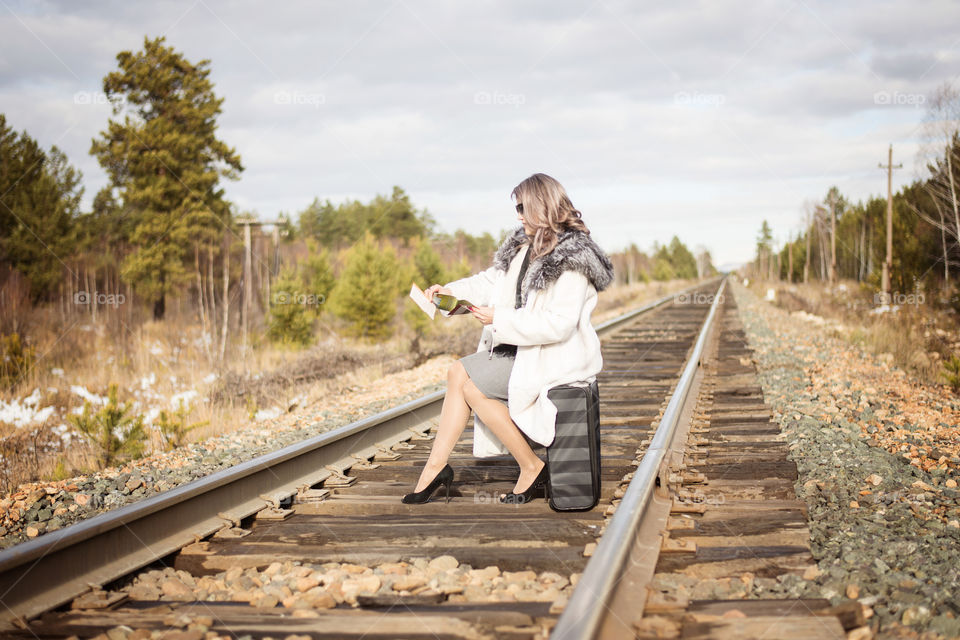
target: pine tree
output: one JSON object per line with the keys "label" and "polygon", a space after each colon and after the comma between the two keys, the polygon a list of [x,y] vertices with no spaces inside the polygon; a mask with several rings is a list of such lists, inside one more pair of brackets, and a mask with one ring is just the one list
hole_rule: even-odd
{"label": "pine tree", "polygon": [[676,272],[672,264],[671,257],[669,250],[666,246],[659,246],[655,243],[654,248],[654,263],[652,276],[654,280],[661,281],[671,280],[677,277]]}
{"label": "pine tree", "polygon": [[107,467],[124,457],[136,458],[142,455],[147,437],[143,424],[143,415],[129,416],[131,404],[121,404],[118,399],[118,385],[111,383],[108,389],[108,402],[95,414],[89,401],[85,402],[82,415],[68,415],[68,420],[76,427],[94,448],[98,454],[101,467]]}
{"label": "pine tree", "polygon": [[107,129],[92,143],[91,152],[109,174],[112,186],[118,189],[126,214],[131,217],[132,228],[128,239],[133,249],[123,262],[123,277],[140,293],[154,300],[154,317],[161,320],[165,311],[165,296],[187,278],[187,262],[192,257],[195,242],[206,246],[218,241],[220,231],[230,220],[229,205],[219,184],[220,177],[235,179],[243,169],[238,153],[214,136],[223,100],[215,96],[209,76],[209,59],[193,64],[164,43],[164,36],[152,40],[145,38],[142,52],[121,51],[117,56],[119,69],[105,76],[102,88],[113,104],[113,116],[123,115],[123,120],[109,120]]}
{"label": "pine tree", "polygon": [[395,185],[389,199],[380,195],[376,196],[370,204],[366,228],[379,238],[387,237],[402,238],[405,245],[413,238],[427,235],[428,229],[424,219],[423,220],[411,202],[409,197],[401,187]]}
{"label": "pine tree", "polygon": [[272,301],[270,300],[268,337],[273,341],[291,345],[308,346],[313,340],[313,315],[310,304],[314,301],[311,295],[304,291],[303,284],[292,269],[284,269],[273,285]]}
{"label": "pine tree", "polygon": [[767,220],[763,220],[761,228],[757,238],[757,263],[758,277],[762,279],[767,277],[768,271],[768,265],[771,258],[772,242],[772,232]]}
{"label": "pine tree", "polygon": [[330,262],[329,252],[325,249],[319,249],[313,240],[308,239],[307,243],[309,254],[305,261],[301,262],[302,280],[308,293],[314,297],[315,303],[312,307],[316,315],[320,315],[325,310],[327,301],[335,284],[336,280]]}
{"label": "pine tree", "polygon": [[425,288],[433,284],[445,284],[445,271],[440,257],[434,249],[429,240],[421,239],[416,242],[416,250],[413,256],[413,261],[416,272],[416,277],[421,286]]}
{"label": "pine tree", "polygon": [[75,250],[70,240],[78,214],[83,190],[79,185],[82,177],[78,171],[69,165],[66,156],[55,146],[45,153],[36,141],[23,132],[18,135],[7,126],[5,117],[0,113],[0,261],[5,262],[25,276],[30,283],[31,298],[36,301],[47,296],[62,278],[65,262]]}
{"label": "pine tree", "polygon": [[389,336],[393,329],[392,322],[397,311],[396,304],[399,284],[398,279],[399,263],[391,245],[381,247],[369,232],[347,252],[346,264],[331,295],[330,306],[334,313],[350,322],[350,331],[359,336],[374,339],[380,339]]}
{"label": "pine tree", "polygon": [[696,259],[686,246],[681,242],[677,236],[674,236],[671,241],[669,247],[670,262],[678,278],[691,279],[697,277],[697,266]]}

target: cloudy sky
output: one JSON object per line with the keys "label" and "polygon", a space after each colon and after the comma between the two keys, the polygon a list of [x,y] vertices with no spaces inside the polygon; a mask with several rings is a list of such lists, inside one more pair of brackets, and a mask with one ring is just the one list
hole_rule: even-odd
{"label": "cloudy sky", "polygon": [[611,0],[479,2],[401,0],[341,2],[217,2],[213,0],[62,2],[0,0],[0,110],[14,129],[24,129],[44,146],[58,145],[84,174],[85,206],[107,179],[88,149],[111,115],[100,85],[120,50],[141,50],[145,36],[161,36],[193,62],[208,58],[218,95],[225,99],[218,134],[241,154],[245,170],[240,180],[225,185],[229,199],[268,220],[281,210],[296,214],[314,199],[366,199],[400,185],[447,230],[495,233],[516,223],[508,193],[531,172],[546,172],[561,180],[600,243],[613,252],[632,242],[645,249],[676,234],[691,247],[709,247],[718,265],[749,260],[762,219],[769,220],[780,242],[797,229],[805,200],[822,198],[832,183],[854,200],[886,192],[886,175],[877,166],[894,144],[895,187],[923,175],[917,154],[926,96],[943,81],[958,82],[960,67],[960,3],[952,1],[767,1],[637,2]]}

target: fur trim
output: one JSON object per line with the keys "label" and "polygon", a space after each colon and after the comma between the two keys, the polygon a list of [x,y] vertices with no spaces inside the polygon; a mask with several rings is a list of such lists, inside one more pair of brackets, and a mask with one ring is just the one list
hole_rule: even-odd
{"label": "fur trim", "polygon": [[[526,304],[527,294],[530,290],[543,290],[558,279],[565,270],[574,270],[585,276],[598,292],[604,289],[613,281],[613,265],[606,253],[596,244],[589,234],[576,230],[568,230],[560,233],[556,247],[548,254],[530,262],[521,287],[521,296],[522,304]],[[521,247],[529,241],[522,227],[518,227],[503,243],[496,252],[493,262],[496,268],[506,271]]]}

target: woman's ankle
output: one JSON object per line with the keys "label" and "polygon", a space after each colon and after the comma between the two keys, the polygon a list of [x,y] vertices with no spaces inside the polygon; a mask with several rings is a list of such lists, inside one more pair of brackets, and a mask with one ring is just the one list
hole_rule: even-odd
{"label": "woman's ankle", "polygon": [[527,465],[521,466],[521,474],[530,475],[536,475],[545,467],[545,462],[538,458],[536,458]]}
{"label": "woman's ankle", "polygon": [[424,465],[423,474],[431,475],[435,475],[441,471],[446,465],[446,462],[434,462],[428,459]]}

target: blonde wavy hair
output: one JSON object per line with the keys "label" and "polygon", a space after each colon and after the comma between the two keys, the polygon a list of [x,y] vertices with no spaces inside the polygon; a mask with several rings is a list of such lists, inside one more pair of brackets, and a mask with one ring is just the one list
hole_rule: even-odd
{"label": "blonde wavy hair", "polygon": [[557,246],[559,234],[566,230],[578,230],[587,234],[591,233],[581,219],[582,213],[574,207],[563,186],[555,179],[543,173],[536,173],[525,179],[512,190],[511,195],[523,208],[522,216],[536,231],[531,243],[531,258],[535,259],[551,252]]}

